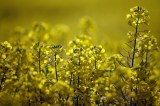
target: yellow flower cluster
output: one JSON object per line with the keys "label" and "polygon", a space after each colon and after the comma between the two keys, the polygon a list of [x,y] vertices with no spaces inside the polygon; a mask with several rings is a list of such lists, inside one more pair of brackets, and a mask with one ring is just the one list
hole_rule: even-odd
{"label": "yellow flower cluster", "polygon": [[65,37],[69,36],[70,30],[67,26],[59,25],[55,29],[51,29],[43,22],[34,23],[32,30],[24,34],[28,36],[24,36],[17,41],[15,39],[10,42],[6,41],[0,43],[0,106],[23,106],[81,106],[79,105],[88,106],[121,106],[125,105],[136,106],[160,106],[160,87],[159,70],[155,64],[154,57],[154,53],[159,50],[156,38],[150,35],[148,30],[139,31],[139,27],[143,24],[148,24],[148,11],[145,9],[137,6],[132,8],[127,16],[130,25],[134,27],[134,31],[129,33],[129,41],[126,42],[127,46],[124,51],[117,54],[112,54],[109,56],[105,47],[101,45],[97,45],[92,39],[91,35],[94,33],[96,28],[94,22],[87,17],[83,18],[80,23],[81,34],[74,39],[69,41],[67,48],[64,41]]}

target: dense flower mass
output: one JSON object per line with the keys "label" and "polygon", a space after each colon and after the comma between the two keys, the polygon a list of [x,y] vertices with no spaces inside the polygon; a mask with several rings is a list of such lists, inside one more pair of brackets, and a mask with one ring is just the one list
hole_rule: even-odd
{"label": "dense flower mass", "polygon": [[67,48],[64,42],[56,40],[64,40],[68,36],[70,31],[66,26],[62,27],[63,26],[58,27],[51,31],[46,24],[42,22],[34,23],[32,30],[27,32],[20,31],[16,32],[23,36],[20,38],[12,38],[10,42],[6,41],[0,43],[0,106],[81,106],[119,106],[123,105],[128,106],[160,106],[160,82],[159,78],[160,72],[154,58],[155,54],[159,49],[156,38],[150,35],[150,31],[147,29],[142,29],[141,26],[149,25],[148,22],[149,16],[147,10],[138,6],[131,9],[127,17],[129,25],[133,27],[133,30],[128,33],[128,40],[123,50],[119,50],[120,52],[116,54],[109,55],[106,48],[101,45],[95,45],[91,36],[94,33],[95,29],[94,23],[87,16],[80,21],[81,34],[74,39],[69,41]]}

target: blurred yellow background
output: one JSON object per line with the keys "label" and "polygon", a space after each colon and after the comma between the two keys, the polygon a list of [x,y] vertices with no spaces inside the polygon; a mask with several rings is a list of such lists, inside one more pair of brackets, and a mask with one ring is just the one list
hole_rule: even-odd
{"label": "blurred yellow background", "polygon": [[126,14],[129,13],[129,9],[136,5],[138,5],[144,7],[149,11],[151,19],[150,20],[150,24],[149,29],[151,30],[151,34],[152,34],[157,37],[160,42],[160,35],[160,0],[5,0],[1,0],[0,5],[0,41],[7,40],[10,36],[11,38],[11,33],[14,29],[14,28],[18,26],[23,27],[29,29],[31,29],[32,23],[35,21],[41,21],[45,22],[51,27],[53,27],[58,24],[65,24],[69,26],[71,30],[74,34],[72,35],[76,35],[80,32],[79,31],[78,23],[81,18],[85,16],[88,16],[94,20],[97,26],[97,32],[95,36],[97,36],[103,39],[105,37],[110,39],[116,42],[119,41],[119,42],[125,40],[126,36],[126,33],[131,29],[133,29],[131,27],[127,25]]}

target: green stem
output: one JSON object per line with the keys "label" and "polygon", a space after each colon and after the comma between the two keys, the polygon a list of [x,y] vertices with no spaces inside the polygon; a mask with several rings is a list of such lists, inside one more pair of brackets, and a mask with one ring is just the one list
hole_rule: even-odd
{"label": "green stem", "polygon": [[[147,75],[146,68],[147,70],[148,60],[148,50],[146,51],[146,55],[145,60],[146,58],[145,65],[145,75]],[[148,100],[144,99],[144,106],[147,106],[147,101]],[[146,76],[144,80],[146,80],[147,77]]]}
{"label": "green stem", "polygon": [[[139,17],[136,23],[136,28],[134,41],[134,45],[132,57],[132,62],[130,68],[134,67],[135,55],[136,51],[137,39],[138,34],[137,36],[138,33],[138,29]],[[133,103],[132,98],[131,96],[130,101],[130,106],[132,106]],[[131,92],[133,92],[133,88],[131,86]]]}
{"label": "green stem", "polygon": [[132,60],[131,69],[134,65],[135,56],[136,50],[137,38],[138,26],[138,20],[137,22],[136,29],[134,41],[134,45],[132,57]]}
{"label": "green stem", "polygon": [[38,63],[39,73],[41,73],[41,52],[40,43],[38,42],[39,49],[38,50]]}
{"label": "green stem", "polygon": [[39,90],[40,96],[40,102],[42,105],[43,101],[43,98],[41,89]]}
{"label": "green stem", "polygon": [[[148,50],[146,51],[146,55],[145,60],[146,58],[145,64],[145,68],[147,68],[148,64]],[[145,76],[147,74],[145,69]]]}
{"label": "green stem", "polygon": [[5,62],[6,64],[5,59],[3,59],[3,66],[2,67],[3,73],[0,84],[0,92],[2,89],[2,84],[3,84],[5,80],[5,76],[7,69],[6,71]]}
{"label": "green stem", "polygon": [[57,54],[55,52],[54,57],[54,61],[55,59],[54,64],[56,75],[56,79],[58,82],[58,77],[57,64],[57,56],[56,58]]}
{"label": "green stem", "polygon": [[95,62],[94,60],[95,65],[94,63],[95,69],[97,69],[97,61],[95,56]]}
{"label": "green stem", "polygon": [[71,71],[70,82],[70,86],[72,83],[72,82],[73,78],[72,80],[73,73]]}
{"label": "green stem", "polygon": [[18,61],[17,64],[18,62],[16,69],[16,74],[19,79],[19,75],[20,63],[20,57],[18,57]]}
{"label": "green stem", "polygon": [[[28,85],[27,89],[28,95],[27,96],[28,102],[28,106],[31,106],[31,101],[29,95],[29,89],[30,89]],[[26,82],[28,83],[27,80]]]}
{"label": "green stem", "polygon": [[[80,105],[79,104],[79,96],[77,94],[76,102],[76,106]],[[77,86],[79,89],[80,83],[80,79],[78,74],[78,79]],[[79,60],[78,65],[80,69],[81,60],[80,62],[80,53],[79,55]]]}
{"label": "green stem", "polygon": [[0,88],[0,92],[2,89],[2,84],[4,83],[5,79],[5,73],[7,72],[4,72],[2,76]]}
{"label": "green stem", "polygon": [[104,100],[102,100],[103,106],[105,106]]}
{"label": "green stem", "polygon": [[[130,106],[132,106],[133,102],[132,104],[133,100],[132,102],[132,96],[130,99]],[[131,88],[131,93],[133,90],[131,86]]]}
{"label": "green stem", "polygon": [[[79,96],[77,94],[76,102],[76,106],[80,105],[79,104]],[[79,76],[78,77],[78,89],[80,84]]]}

